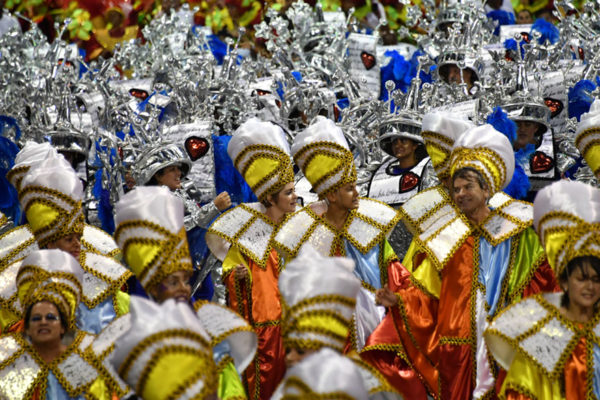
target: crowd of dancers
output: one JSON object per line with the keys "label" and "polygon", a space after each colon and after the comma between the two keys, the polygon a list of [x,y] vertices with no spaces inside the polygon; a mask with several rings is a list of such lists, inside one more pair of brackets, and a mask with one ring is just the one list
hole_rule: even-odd
{"label": "crowd of dancers", "polygon": [[4,10],[0,24],[0,399],[256,399],[512,399],[600,399],[600,104],[599,11],[597,3],[509,4],[469,0],[396,6],[405,29],[388,21],[391,4],[374,2],[367,12],[299,2],[272,5],[250,32],[237,28],[238,39],[216,35],[193,18],[199,11],[186,4],[164,8],[129,38],[126,34],[92,57],[66,39],[85,25],[55,25],[56,36],[50,41],[42,23],[23,30],[25,15]]}

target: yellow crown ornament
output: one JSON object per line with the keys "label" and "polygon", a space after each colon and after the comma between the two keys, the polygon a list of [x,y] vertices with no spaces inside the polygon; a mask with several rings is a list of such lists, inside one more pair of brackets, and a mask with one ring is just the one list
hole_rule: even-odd
{"label": "yellow crown ornament", "polygon": [[455,141],[450,157],[450,176],[453,176],[455,172],[462,168],[469,167],[479,171],[487,184],[490,196],[500,191],[509,184],[512,178],[515,167],[515,163],[514,152],[511,144],[507,137],[488,124],[469,129],[464,133]]}
{"label": "yellow crown ornament", "polygon": [[43,248],[49,243],[72,233],[82,234],[85,220],[82,208],[83,190],[82,183],[70,165],[61,155],[49,153],[47,158],[28,172],[21,182],[19,195],[19,199],[30,227],[40,247]]}
{"label": "yellow crown ornament", "polygon": [[292,145],[292,153],[295,161],[302,171],[304,175],[311,184],[313,190],[323,199],[329,193],[333,192],[345,184],[356,181],[357,174],[352,153],[342,131],[333,121],[319,115],[307,128],[296,136]]}
{"label": "yellow crown ornament", "polygon": [[423,118],[421,134],[423,138],[427,152],[431,158],[432,164],[438,177],[441,179],[448,178],[450,173],[449,168],[450,155],[455,142],[463,133],[474,126],[469,120],[458,117],[451,114],[439,112],[434,112],[426,114]]}
{"label": "yellow crown ornament", "polygon": [[[279,286],[281,295],[284,301],[283,335],[286,347],[317,350],[323,347],[330,347],[342,353],[346,343],[356,302],[356,297],[361,286],[361,282],[354,274],[354,261],[348,258],[338,257],[322,257],[312,246],[308,246],[301,251],[297,257],[288,263],[279,278]],[[327,279],[321,278],[327,275]]]}
{"label": "yellow crown ornament", "polygon": [[112,325],[121,333],[114,338],[114,350],[110,357],[110,362],[119,374],[140,397],[146,400],[161,400],[185,398],[190,399],[205,399],[216,392],[218,381],[217,369],[213,359],[209,336],[188,304],[178,303],[171,299],[161,304],[139,297],[132,296],[130,307],[130,314],[114,321],[106,328],[110,330]]}
{"label": "yellow crown ornament", "polygon": [[186,234],[183,221],[184,213],[184,206],[182,201],[171,193],[167,187],[148,186],[136,188],[121,198],[115,206],[116,214],[115,218],[116,224],[115,239],[122,251],[125,263],[136,276],[146,291],[157,285],[169,274],[182,270],[193,271],[192,262],[189,252]]}
{"label": "yellow crown ornament", "polygon": [[67,320],[67,324],[70,329],[75,329],[76,311],[81,298],[81,280],[83,276],[83,271],[77,260],[67,253],[56,249],[51,250],[42,250],[34,251],[22,261],[17,274],[16,281],[17,293],[23,316],[31,306],[42,301],[48,301],[53,303]]}
{"label": "yellow crown ornament", "polygon": [[229,143],[227,151],[235,166],[260,201],[265,200],[267,196],[278,192],[288,183],[294,181],[294,175],[291,161],[289,145],[282,128],[270,122],[265,122],[255,118],[251,118],[240,126],[234,133]]}
{"label": "yellow crown ornament", "polygon": [[589,185],[579,182],[561,180],[540,190],[535,198],[534,207],[534,226],[545,248],[549,263],[555,272],[556,276],[559,277],[573,257],[594,256],[600,258],[600,190]]}
{"label": "yellow crown ornament", "polygon": [[576,131],[575,143],[586,162],[592,170],[596,177],[596,178],[600,179],[600,101],[596,100],[592,104],[589,112],[582,115]]}

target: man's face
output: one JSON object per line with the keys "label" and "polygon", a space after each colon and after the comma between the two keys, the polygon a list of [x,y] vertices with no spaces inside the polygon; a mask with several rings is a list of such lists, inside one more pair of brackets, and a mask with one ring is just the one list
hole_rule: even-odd
{"label": "man's face", "polygon": [[161,185],[167,186],[171,191],[173,191],[181,187],[181,180],[182,172],[178,165],[172,165],[165,168],[162,174],[157,174],[156,181]]}
{"label": "man's face", "polygon": [[488,190],[481,187],[475,175],[470,173],[467,178],[456,178],[453,183],[452,192],[453,199],[456,204],[465,215],[470,215],[482,208],[487,207],[487,200],[489,196]]}
{"label": "man's face", "polygon": [[340,187],[337,191],[333,193],[332,197],[329,197],[330,203],[334,203],[340,207],[348,210],[352,210],[358,208],[359,203],[358,196],[358,192],[356,186],[356,182],[352,182],[344,185]]}
{"label": "man's face", "polygon": [[79,260],[81,249],[81,233],[72,233],[63,237],[47,244],[47,249],[59,249],[68,253],[72,255],[75,259]]}
{"label": "man's face", "polygon": [[513,146],[515,150],[518,150],[525,147],[529,144],[536,144],[536,138],[535,136],[538,130],[539,126],[536,122],[528,121],[517,121],[517,137]]}
{"label": "man's face", "polygon": [[191,295],[191,287],[190,283],[191,275],[190,271],[181,270],[170,274],[154,288],[151,291],[152,296],[156,299],[157,302],[161,303],[169,299],[174,299],[178,302],[189,302]]}

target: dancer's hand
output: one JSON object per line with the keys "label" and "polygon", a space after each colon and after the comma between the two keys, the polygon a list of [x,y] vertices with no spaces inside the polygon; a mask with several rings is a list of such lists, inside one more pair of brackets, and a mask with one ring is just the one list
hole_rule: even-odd
{"label": "dancer's hand", "polygon": [[375,295],[376,304],[381,305],[385,307],[391,307],[397,305],[399,300],[395,294],[389,288],[385,287],[376,291],[376,297]]}

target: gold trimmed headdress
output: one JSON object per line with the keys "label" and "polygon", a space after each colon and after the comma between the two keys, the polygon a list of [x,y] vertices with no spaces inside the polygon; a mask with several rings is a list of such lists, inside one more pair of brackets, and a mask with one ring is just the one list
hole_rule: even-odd
{"label": "gold trimmed headdress", "polygon": [[203,399],[217,390],[218,378],[209,338],[199,320],[188,305],[169,300],[161,304],[132,295],[130,306],[130,324],[114,342],[114,351],[110,357],[110,361],[119,374],[141,398],[148,400],[157,400],[187,398],[192,399]]}
{"label": "gold trimmed headdress", "polygon": [[82,208],[83,188],[81,181],[66,160],[61,155],[49,153],[48,158],[29,171],[20,184],[19,200],[26,216],[28,223],[38,242],[39,246],[43,248],[49,243],[72,233],[82,234],[85,220]]}
{"label": "gold trimmed headdress", "polygon": [[336,257],[323,257],[311,246],[306,246],[300,253],[298,257],[289,262],[281,273],[279,279],[279,288],[285,305],[282,325],[284,340],[286,347],[317,350],[323,347],[330,347],[342,352],[346,343],[356,302],[356,297],[361,286],[360,280],[354,275],[354,261],[348,258]]}
{"label": "gold trimmed headdress", "polygon": [[488,186],[490,196],[500,191],[509,184],[512,178],[515,167],[514,151],[510,142],[506,136],[496,130],[490,124],[484,124],[470,129],[458,138],[454,144],[450,158],[450,177],[458,170],[465,167],[470,167],[480,172]]}
{"label": "gold trimmed headdress", "polygon": [[341,355],[331,349],[324,348],[316,353],[310,355],[289,370],[287,372],[281,384],[281,400],[326,399],[363,400],[368,399],[369,395],[364,385],[362,376],[358,368],[350,358]]}
{"label": "gold trimmed headdress", "polygon": [[27,141],[25,145],[16,156],[14,165],[7,174],[7,178],[17,191],[19,193],[22,180],[31,168],[35,168],[40,163],[51,155],[56,156],[58,155],[57,151],[48,142],[38,143],[31,141]]}
{"label": "gold trimmed headdress", "polygon": [[575,143],[585,160],[597,178],[600,179],[600,101],[596,100],[592,104],[589,112],[584,114],[580,118],[580,122],[577,128],[576,134]]}
{"label": "gold trimmed headdress", "polygon": [[182,201],[171,193],[167,187],[148,186],[136,188],[121,198],[115,205],[116,214],[115,218],[116,224],[115,239],[122,251],[124,261],[136,276],[146,291],[158,284],[169,274],[183,270],[193,271],[183,219],[184,215],[184,207]]}
{"label": "gold trimmed headdress", "polygon": [[341,129],[333,121],[319,115],[310,126],[296,136],[292,145],[292,153],[295,161],[311,184],[313,189],[321,199],[325,197],[327,193],[333,192],[345,184],[356,181],[357,174],[352,153]]}
{"label": "gold trimmed headdress", "polygon": [[251,118],[240,126],[234,133],[229,143],[227,151],[235,166],[260,201],[264,200],[267,196],[278,192],[287,184],[293,181],[294,177],[289,146],[284,133],[280,127],[270,122],[265,122],[255,118]]}
{"label": "gold trimmed headdress", "polygon": [[427,113],[423,118],[421,134],[423,138],[427,152],[429,155],[437,175],[441,180],[450,176],[449,165],[450,155],[455,142],[463,133],[474,126],[469,120],[457,117],[451,114],[438,112]]}
{"label": "gold trimmed headdress", "polygon": [[67,325],[71,328],[75,328],[76,311],[81,298],[81,280],[83,276],[83,271],[77,260],[67,253],[57,249],[34,251],[22,261],[16,277],[17,293],[23,317],[30,306],[42,301],[53,302],[67,320]]}
{"label": "gold trimmed headdress", "polygon": [[540,190],[535,198],[534,207],[534,226],[545,248],[549,263],[558,277],[573,258],[584,256],[594,256],[600,258],[600,190],[589,185],[580,182],[560,180]]}

